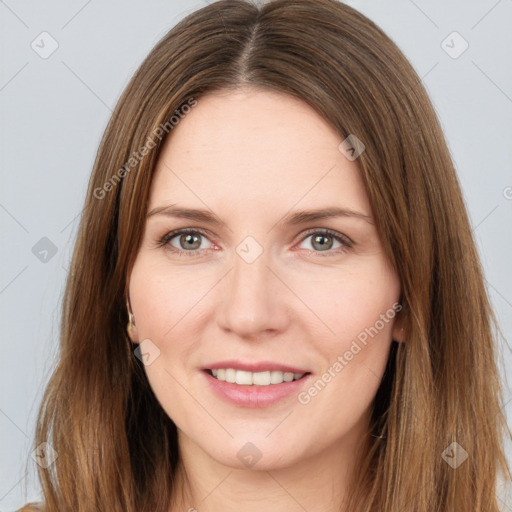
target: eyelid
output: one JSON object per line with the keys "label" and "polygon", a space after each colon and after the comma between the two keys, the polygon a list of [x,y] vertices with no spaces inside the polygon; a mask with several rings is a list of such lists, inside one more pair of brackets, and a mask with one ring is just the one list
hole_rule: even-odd
{"label": "eyelid", "polygon": [[[354,243],[348,236],[335,230],[327,228],[312,228],[301,234],[301,242],[305,240],[309,236],[313,234],[322,234],[330,236],[336,239],[348,247],[353,247]],[[319,251],[313,251],[316,252],[321,252]]]}
{"label": "eyelid", "polygon": [[185,253],[193,255],[206,249],[197,249],[188,251],[171,246],[170,245],[170,241],[176,237],[183,234],[192,233],[198,233],[209,240],[213,245],[214,243],[211,239],[210,241],[211,233],[207,230],[199,228],[181,228],[168,232],[158,239],[156,243],[157,247],[165,247],[169,245],[171,247],[170,251],[177,253]]}
{"label": "eyelid", "polygon": [[[353,247],[354,243],[347,235],[328,228],[311,228],[300,234],[300,239],[295,245],[302,242],[313,234],[317,234],[329,236],[340,242],[343,246],[335,250],[327,250],[325,256],[337,254]],[[209,231],[201,228],[180,228],[167,233],[157,241],[157,247],[164,247],[169,245],[171,240],[180,235],[190,233],[197,233],[208,239],[212,244],[216,243],[208,238],[212,236]],[[171,246],[171,252],[179,254],[186,253],[192,256],[204,251],[208,249],[184,250]],[[315,251],[311,249],[303,249],[316,255],[324,256],[321,251]]]}

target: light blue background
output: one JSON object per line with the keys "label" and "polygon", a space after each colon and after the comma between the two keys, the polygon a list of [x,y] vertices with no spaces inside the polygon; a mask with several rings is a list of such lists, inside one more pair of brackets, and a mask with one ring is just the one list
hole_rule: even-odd
{"label": "light blue background", "polygon": [[[78,219],[97,147],[114,105],[132,74],[157,41],[185,15],[204,5],[206,1],[55,1],[0,1],[0,37],[1,41],[0,96],[1,157],[0,222],[2,235],[0,277],[1,346],[0,407],[0,510],[8,511],[40,497],[35,463],[31,458],[36,412],[46,383],[55,364],[62,293]],[[502,329],[503,375],[512,368],[510,345],[512,334],[512,65],[512,0],[390,0],[385,2],[355,1],[347,2],[375,21],[397,43],[411,61],[430,94],[446,134],[464,192],[485,271],[488,289]],[[60,46],[51,56],[44,60],[30,46],[42,31],[50,33]],[[444,51],[440,43],[455,30],[468,42],[469,48],[455,60]],[[56,246],[57,253],[44,264],[32,252],[33,246],[45,236]],[[503,408],[510,417],[512,393],[506,381]],[[512,511],[512,500],[501,490],[497,491],[504,511]],[[512,462],[512,450],[507,440],[508,459]]]}

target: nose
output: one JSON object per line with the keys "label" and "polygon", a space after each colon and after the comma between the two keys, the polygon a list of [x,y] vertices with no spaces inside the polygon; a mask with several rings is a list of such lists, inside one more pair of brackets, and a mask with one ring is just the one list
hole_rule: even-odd
{"label": "nose", "polygon": [[271,268],[269,259],[265,251],[251,264],[235,253],[233,267],[223,280],[218,290],[219,298],[219,304],[216,315],[219,326],[225,331],[237,334],[240,338],[251,339],[257,339],[274,335],[285,330],[289,322],[288,303],[292,298],[292,294],[278,277],[276,271]]}

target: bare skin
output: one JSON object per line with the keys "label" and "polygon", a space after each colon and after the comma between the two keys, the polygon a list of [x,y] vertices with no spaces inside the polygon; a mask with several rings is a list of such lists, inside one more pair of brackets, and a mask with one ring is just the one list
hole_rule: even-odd
{"label": "bare skin", "polygon": [[[306,104],[285,94],[259,89],[243,89],[200,97],[197,106],[174,128],[161,153],[151,191],[148,212],[164,206],[211,210],[225,226],[158,213],[148,216],[142,243],[129,278],[129,296],[136,325],[131,334],[133,342],[148,340],[161,352],[144,370],[161,405],[178,428],[181,459],[177,482],[183,494],[172,510],[216,511],[324,512],[341,509],[358,448],[368,440],[369,409],[383,375],[392,339],[403,341],[398,320],[389,313],[400,298],[400,279],[388,262],[375,227],[371,208],[356,162],[348,160],[338,147],[342,139],[327,122]],[[310,371],[300,399],[297,393],[263,408],[240,407],[216,395],[206,383],[205,365],[228,359],[278,362]],[[336,207],[360,213],[293,224],[286,223],[286,216],[300,210],[313,210]],[[251,468],[237,454],[250,441],[261,457]],[[364,330],[384,324],[356,354],[353,343]],[[172,231],[185,228],[197,230],[189,244],[179,234],[159,245],[159,240]],[[316,392],[308,391],[330,367],[331,380]],[[236,251],[239,247],[262,253],[250,263]],[[340,355],[345,362],[339,372],[333,368]],[[327,228],[342,236],[340,242],[330,234],[321,234]],[[256,241],[246,246],[248,236]]]}

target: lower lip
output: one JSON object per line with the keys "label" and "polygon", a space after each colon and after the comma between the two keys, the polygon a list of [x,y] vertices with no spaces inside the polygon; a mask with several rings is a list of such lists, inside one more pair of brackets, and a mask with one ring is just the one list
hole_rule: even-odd
{"label": "lower lip", "polygon": [[305,375],[300,379],[289,382],[284,382],[280,384],[272,384],[267,386],[249,385],[240,385],[219,380],[212,376],[207,371],[203,371],[208,383],[213,391],[221,398],[238,407],[259,408],[270,406],[284,399],[297,394],[311,375],[311,374]]}

